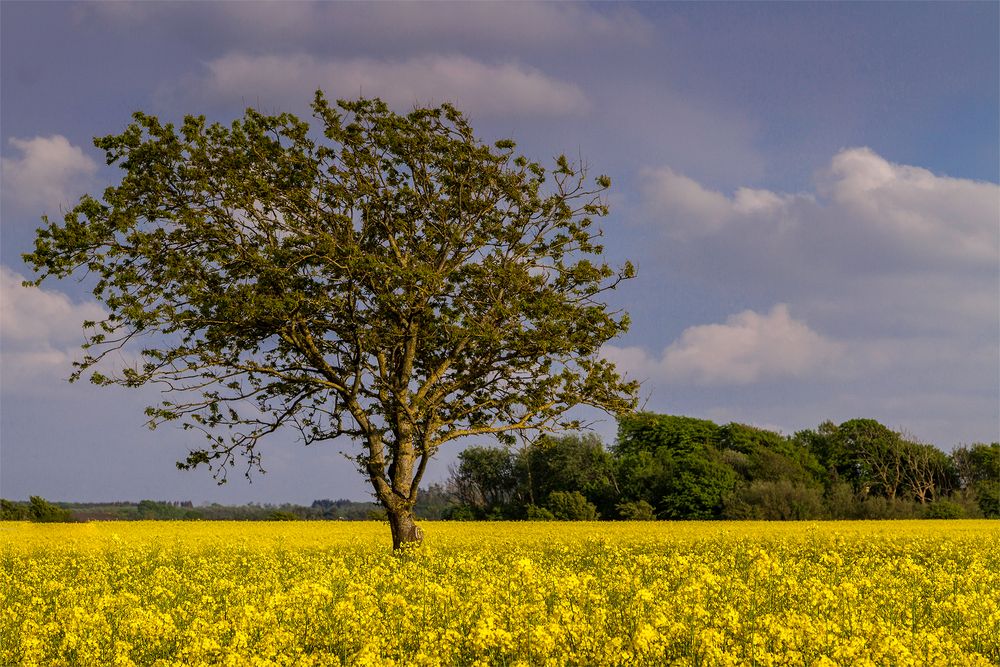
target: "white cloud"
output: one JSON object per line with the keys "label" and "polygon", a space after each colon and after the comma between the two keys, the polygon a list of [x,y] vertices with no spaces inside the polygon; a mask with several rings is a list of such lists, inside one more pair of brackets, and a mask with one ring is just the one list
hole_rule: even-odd
{"label": "white cloud", "polygon": [[67,378],[72,371],[71,362],[81,356],[80,347],[84,340],[81,324],[86,320],[96,321],[105,318],[104,310],[95,302],[76,304],[60,292],[34,287],[22,287],[23,277],[5,266],[0,266],[0,364],[5,392],[24,393],[31,392],[42,379]]}
{"label": "white cloud", "polygon": [[37,136],[30,139],[12,138],[8,141],[20,155],[16,157],[3,157],[0,163],[3,175],[3,199],[25,209],[37,208],[39,213],[56,214],[60,207],[71,207],[83,192],[91,177],[98,169],[97,163],[61,134],[45,137]]}
{"label": "white cloud", "polygon": [[891,163],[865,147],[838,152],[819,176],[816,192],[789,194],[743,188],[728,196],[667,168],[643,171],[644,212],[662,231],[667,240],[660,246],[665,266],[684,275],[754,299],[791,303],[797,312],[826,331],[851,338],[950,334],[949,344],[971,338],[996,340],[1000,303],[997,272],[1000,265],[1000,185],[946,177],[915,167]]}
{"label": "white cloud", "polygon": [[853,148],[837,153],[819,178],[818,193],[786,194],[741,188],[732,197],[709,189],[670,168],[649,169],[642,172],[642,191],[647,212],[675,240],[711,236],[762,259],[780,259],[774,254],[782,253],[785,262],[805,256],[808,263],[822,254],[822,266],[831,262],[857,267],[857,258],[879,254],[880,260],[865,267],[870,274],[933,265],[994,268],[1000,258],[1000,185],[943,177],[917,167],[893,164],[866,148]]}
{"label": "white cloud", "polygon": [[1000,188],[995,184],[938,176],[924,169],[890,163],[867,148],[844,150],[834,157],[821,187],[828,192],[833,205],[862,221],[872,233],[923,259],[966,262],[995,267],[1000,258]]}
{"label": "white cloud", "polygon": [[651,358],[640,348],[618,348],[608,345],[604,350],[604,355],[632,376],[650,373],[671,383],[691,383],[703,385],[744,385],[772,379],[810,379],[840,376],[846,372],[849,359],[847,346],[818,334],[803,322],[791,317],[787,304],[777,304],[766,315],[749,310],[729,317],[724,324],[697,325],[686,329],[677,340],[667,347],[659,359]]}
{"label": "white cloud", "polygon": [[646,207],[657,217],[666,217],[673,222],[668,231],[671,235],[697,236],[716,233],[723,226],[730,221],[734,213],[734,206],[730,199],[721,193],[709,190],[693,179],[679,173],[668,167],[656,169],[648,169],[641,172],[641,185]]}
{"label": "white cloud", "polygon": [[453,102],[462,110],[477,116],[517,114],[548,115],[571,115],[585,112],[590,106],[582,90],[574,84],[553,79],[537,69],[514,63],[487,64],[464,56],[423,56],[407,60],[389,61],[361,58],[322,60],[306,54],[284,55],[256,55],[233,53],[207,63],[207,71],[204,77],[192,83],[187,91],[175,87],[165,94],[189,93],[210,100],[259,100],[266,108],[271,100],[308,99],[317,88],[325,89],[332,97],[381,97],[393,106],[405,110],[417,105]]}

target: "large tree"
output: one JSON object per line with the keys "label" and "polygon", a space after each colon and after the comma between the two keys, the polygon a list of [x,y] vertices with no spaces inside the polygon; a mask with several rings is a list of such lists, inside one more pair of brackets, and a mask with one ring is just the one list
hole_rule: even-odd
{"label": "large tree", "polygon": [[[607,214],[605,175],[589,181],[585,168],[559,156],[551,172],[515,153],[512,140],[483,144],[460,112],[449,104],[398,115],[376,98],[330,103],[318,91],[311,107],[321,133],[291,114],[266,115],[251,109],[228,127],[188,115],[179,129],[139,112],[123,133],[95,139],[110,164],[123,169],[121,181],[98,197],[86,196],[58,222],[44,218],[32,253],[23,256],[42,279],[84,273],[95,278],[94,294],[107,310],[104,321],[85,323],[88,339],[73,378],[87,372],[96,385],[161,386],[165,400],[147,410],[151,426],[176,420],[207,435],[207,444],[178,465],[184,469],[208,464],[223,481],[228,468],[245,458],[248,473],[260,467],[259,440],[283,427],[296,428],[306,443],[349,436],[361,444],[356,462],[389,515],[394,547],[421,539],[411,511],[429,459],[443,445],[460,437],[577,428],[570,408],[583,404],[618,413],[632,409],[637,388],[597,355],[602,344],[627,329],[627,315],[609,310],[601,295],[634,273],[630,263],[614,270],[604,262],[594,219]],[[141,349],[137,365],[110,373],[94,366],[112,350]]]}

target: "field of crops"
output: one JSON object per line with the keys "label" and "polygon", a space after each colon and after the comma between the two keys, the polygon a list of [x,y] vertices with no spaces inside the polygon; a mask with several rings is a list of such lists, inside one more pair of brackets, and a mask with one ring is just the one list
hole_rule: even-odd
{"label": "field of crops", "polygon": [[994,521],[772,524],[762,523],[426,523],[426,546],[403,556],[391,555],[388,526],[376,523],[122,523],[63,525],[0,523],[0,664],[5,665],[781,665],[1000,665],[1000,525]]}

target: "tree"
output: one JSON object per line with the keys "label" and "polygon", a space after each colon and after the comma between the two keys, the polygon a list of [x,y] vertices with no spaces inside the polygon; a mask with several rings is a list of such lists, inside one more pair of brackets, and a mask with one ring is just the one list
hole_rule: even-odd
{"label": "tree", "polygon": [[918,442],[912,439],[908,439],[903,442],[902,457],[904,461],[905,479],[911,494],[922,505],[934,501],[944,492],[950,491],[956,484],[954,479],[956,476],[948,456],[932,445]]}
{"label": "tree", "polygon": [[7,499],[0,498],[0,521],[19,521],[31,519],[31,515],[28,507],[23,503],[14,502]]}
{"label": "tree", "polygon": [[578,491],[553,491],[547,496],[546,507],[552,514],[555,519],[570,521],[596,521],[600,516],[595,505],[587,501],[586,497]]}
{"label": "tree", "polygon": [[620,517],[625,520],[646,521],[650,521],[655,520],[655,512],[653,506],[645,500],[640,500],[636,501],[627,501],[617,504],[616,509]]}
{"label": "tree", "polygon": [[836,486],[845,483],[843,473],[847,468],[853,473],[848,460],[848,454],[844,450],[844,440],[838,436],[838,428],[831,420],[826,420],[814,430],[808,429],[797,432],[792,439],[798,446],[806,449],[814,458],[824,472],[824,483],[828,486]]}
{"label": "tree", "polygon": [[658,516],[673,519],[711,519],[721,516],[725,499],[731,494],[737,483],[737,473],[724,460],[717,447],[720,441],[720,428],[712,421],[677,416],[642,413],[619,418],[618,438],[614,451],[618,456],[618,472],[621,489],[625,498],[644,500],[655,508]]}
{"label": "tree", "polygon": [[995,442],[990,444],[980,443],[973,444],[971,447],[963,446],[957,448],[952,452],[951,459],[961,488],[972,493],[982,513],[988,518],[1000,518],[1000,443]]}
{"label": "tree", "polygon": [[533,503],[543,501],[554,491],[571,492],[578,491],[607,516],[613,514],[614,504],[619,495],[614,473],[614,460],[597,435],[589,434],[569,434],[558,437],[545,436],[531,443],[519,451],[515,464],[522,501]]}
{"label": "tree", "polygon": [[477,511],[484,516],[500,510],[510,503],[517,485],[517,480],[514,473],[514,457],[509,449],[503,448],[474,446],[465,449],[458,456],[459,462],[457,468],[453,469],[449,482],[454,494],[462,504]]}
{"label": "tree", "polygon": [[826,462],[827,467],[835,472],[838,478],[851,482],[856,492],[862,495],[878,495],[893,500],[902,491],[906,476],[905,445],[901,435],[873,419],[851,419],[828,431],[829,440],[827,454],[834,453]]}
{"label": "tree", "polygon": [[620,419],[617,442],[615,446],[616,453],[623,455],[643,451],[653,451],[660,448],[666,448],[670,450],[685,450],[695,446],[709,445],[713,447],[719,445],[720,427],[712,421],[689,417],[642,412]]}
{"label": "tree", "polygon": [[783,480],[804,485],[815,485],[819,483],[825,471],[807,447],[797,440],[783,436],[778,433],[738,423],[731,423],[719,428],[719,447],[725,457],[732,457],[727,462],[749,482],[758,480],[775,482]]}
{"label": "tree", "polygon": [[72,513],[68,510],[52,503],[39,496],[32,496],[29,498],[28,511],[28,515],[31,521],[48,523],[53,522],[73,522]]}
{"label": "tree", "polygon": [[[104,321],[86,323],[88,341],[73,378],[88,371],[97,385],[158,385],[167,390],[164,401],[147,409],[151,427],[174,420],[205,433],[208,443],[177,464],[184,470],[207,464],[221,480],[239,458],[246,458],[246,475],[261,467],[260,439],[286,426],[296,429],[306,444],[348,436],[361,445],[355,461],[388,515],[395,547],[421,539],[412,511],[427,462],[442,445],[465,436],[494,434],[509,442],[516,432],[542,432],[579,426],[568,411],[579,404],[619,413],[633,409],[638,385],[624,380],[597,354],[602,344],[627,329],[627,315],[609,310],[601,296],[635,273],[627,261],[619,270],[588,258],[603,253],[594,219],[606,215],[607,176],[589,181],[586,168],[560,156],[551,172],[515,153],[514,141],[480,142],[462,114],[449,104],[398,115],[377,98],[331,103],[318,91],[312,105],[322,136],[293,114],[265,115],[251,109],[228,127],[188,115],[179,130],[140,111],[123,133],[94,140],[125,175],[99,199],[87,195],[59,222],[46,219],[26,260],[43,279],[85,272],[95,277],[94,294],[108,311]],[[110,352],[142,342],[141,362],[108,375],[93,367]]]}

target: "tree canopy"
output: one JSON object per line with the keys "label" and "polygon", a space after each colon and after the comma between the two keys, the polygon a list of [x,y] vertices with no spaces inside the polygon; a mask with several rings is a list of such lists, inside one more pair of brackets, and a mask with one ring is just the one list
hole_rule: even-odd
{"label": "tree canopy", "polygon": [[[518,450],[472,447],[464,451],[447,487],[454,507],[442,515],[452,518],[566,519],[573,518],[630,519],[746,519],[769,520],[1000,517],[1000,443],[978,443],[957,448],[949,454],[870,419],[852,419],[837,425],[826,421],[817,428],[788,435],[740,423],[720,425],[705,419],[642,412],[620,416],[617,441],[608,449],[592,434],[547,435]],[[484,498],[503,498],[503,502],[484,503]]]}
{"label": "tree canopy", "polygon": [[[96,278],[93,292],[108,312],[104,321],[87,323],[86,353],[75,369],[98,385],[161,386],[165,400],[147,410],[151,427],[176,420],[205,434],[208,443],[177,465],[188,468],[209,464],[220,478],[241,458],[247,462],[246,475],[261,465],[260,439],[284,427],[295,428],[307,444],[347,436],[362,444],[356,462],[389,514],[395,546],[420,539],[411,512],[428,461],[441,446],[464,436],[492,434],[509,440],[518,431],[542,432],[579,426],[568,410],[582,404],[619,414],[633,409],[637,388],[597,354],[602,345],[628,328],[627,315],[611,311],[601,297],[635,272],[628,262],[616,270],[598,258],[604,252],[593,220],[608,213],[604,195],[611,182],[605,175],[589,180],[586,168],[559,156],[552,171],[516,153],[514,141],[481,142],[462,113],[448,104],[397,115],[377,98],[331,103],[318,91],[311,106],[322,136],[292,114],[266,115],[252,109],[228,126],[188,115],[179,128],[139,112],[123,133],[94,140],[125,174],[99,197],[87,195],[59,221],[44,218],[32,252],[23,256],[41,280],[85,272]],[[141,350],[138,363],[112,373],[95,366],[106,354],[124,348]]]}

